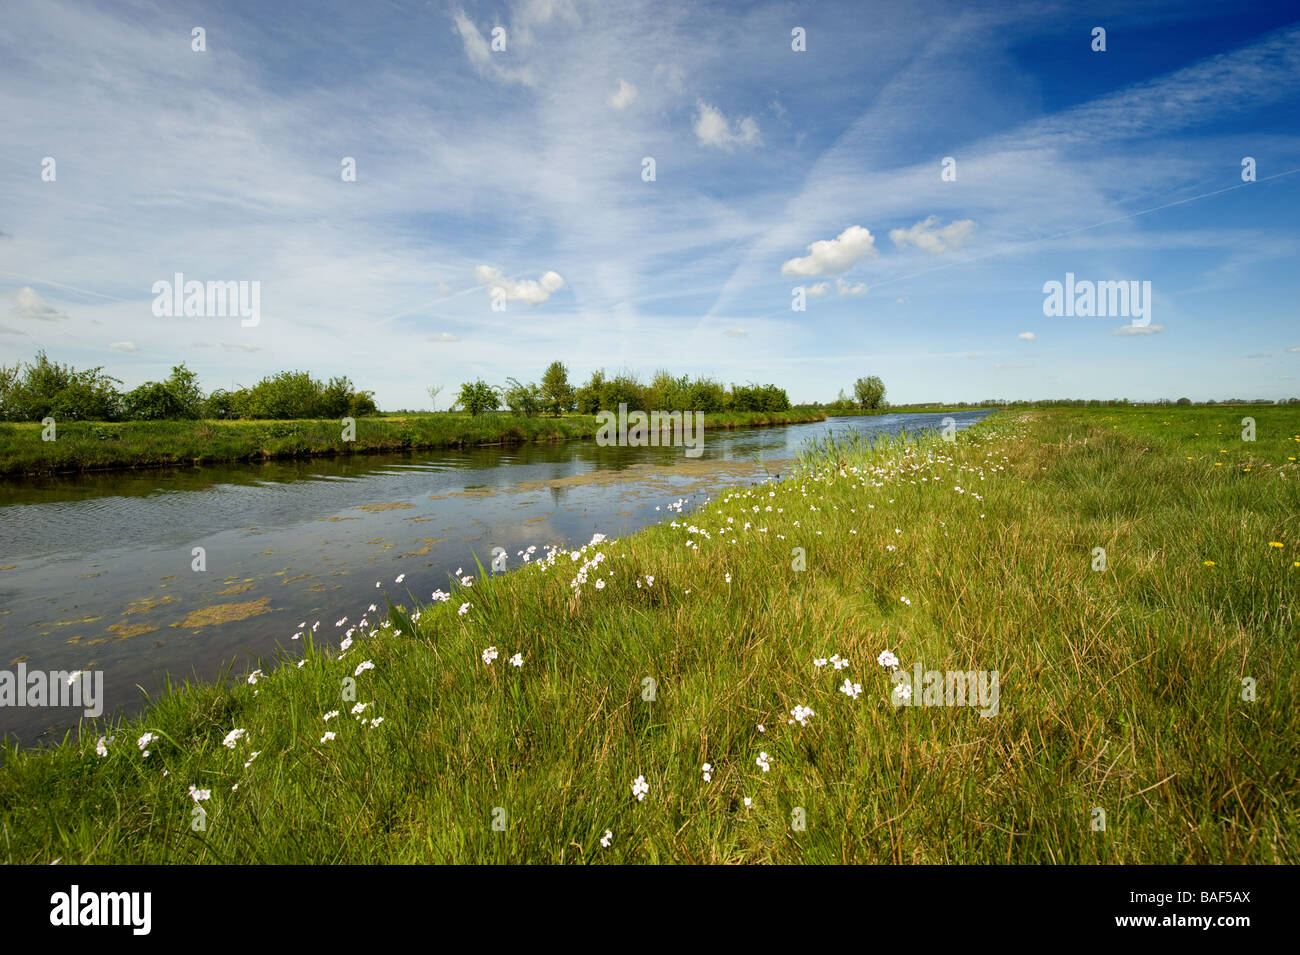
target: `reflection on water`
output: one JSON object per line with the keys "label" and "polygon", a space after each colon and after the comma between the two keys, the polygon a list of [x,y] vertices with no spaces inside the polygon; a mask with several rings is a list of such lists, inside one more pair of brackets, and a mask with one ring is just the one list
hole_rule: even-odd
{"label": "reflection on water", "polygon": [[[896,414],[776,428],[707,432],[703,458],[685,459],[682,449],[598,447],[593,441],[560,443],[0,481],[0,668],[104,670],[107,715],[138,710],[142,688],[155,692],[166,676],[212,678],[234,659],[237,669],[286,645],[299,622],[321,620],[323,637],[336,619],[376,600],[376,580],[393,593],[425,600],[459,568],[473,568],[475,556],[488,567],[493,547],[504,547],[517,567],[516,553],[531,545],[584,542],[597,532],[619,538],[666,517],[657,507],[686,496],[688,510],[719,486],[764,480],[812,438],[848,429],[874,434],[939,427],[943,415]],[[77,710],[0,707],[0,733],[27,743],[76,725]],[[963,429],[986,415],[987,411],[951,413]],[[195,571],[195,548],[202,548],[206,570]]]}

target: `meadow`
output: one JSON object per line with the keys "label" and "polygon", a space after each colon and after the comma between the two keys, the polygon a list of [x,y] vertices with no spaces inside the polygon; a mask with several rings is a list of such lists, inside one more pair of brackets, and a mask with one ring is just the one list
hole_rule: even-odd
{"label": "meadow", "polygon": [[[56,424],[55,440],[43,441],[40,423],[0,423],[0,475],[16,476],[114,469],[181,466],[319,456],[394,452],[595,438],[598,423],[594,415],[530,416],[496,413],[474,415],[445,412],[356,417],[354,437],[346,440],[340,419],[131,421],[121,422],[70,421]],[[800,423],[825,419],[821,411],[797,408],[787,411],[706,413],[705,430]]]}
{"label": "meadow", "polygon": [[[713,863],[1295,863],[1300,860],[1300,657],[1295,602],[1300,590],[1300,408],[1254,408],[1255,441],[1242,440],[1241,409],[1179,408],[1005,411],[947,441],[932,433],[874,444],[835,438],[810,449],[780,483],[719,490],[710,503],[620,541],[597,538],[571,551],[539,546],[513,556],[506,576],[468,567],[453,581],[381,580],[371,606],[339,607],[337,618],[303,622],[284,643],[307,648],[214,683],[173,687],[137,719],[84,729],[46,751],[5,750],[0,775],[0,860],[11,863],[652,862]],[[924,670],[998,672],[997,715],[969,706],[902,706],[894,676]]]}

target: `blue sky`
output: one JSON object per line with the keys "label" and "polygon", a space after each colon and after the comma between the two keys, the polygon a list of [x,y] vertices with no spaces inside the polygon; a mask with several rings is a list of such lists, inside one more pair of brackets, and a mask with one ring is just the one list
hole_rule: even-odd
{"label": "blue sky", "polygon": [[[439,408],[465,379],[537,379],[550,359],[563,359],[577,380],[600,367],[649,375],[654,369],[784,385],[794,400],[829,400],[861,375],[881,375],[893,402],[1055,397],[1289,397],[1300,393],[1300,15],[1293,4],[1091,4],[813,3],[695,4],[537,0],[484,3],[80,3],[6,2],[0,55],[0,362],[28,359],[39,349],[78,366],[101,365],[132,387],[186,360],[208,388],[247,384],[284,367],[348,375],[386,407],[428,407],[427,385],[446,385]],[[1044,317],[1043,286],[1070,273],[1082,280],[1151,282],[1151,324],[1138,330],[1127,317]],[[261,282],[261,321],[245,328],[236,316],[155,317],[152,286],[180,271],[188,280]],[[808,289],[806,311],[791,310],[793,287]],[[1093,27],[1106,29],[1106,52],[1091,50]],[[356,182],[342,181],[342,158],[356,159]],[[1245,156],[1255,158],[1257,182],[1241,181]],[[956,159],[956,180],[940,179],[943,157]],[[192,51],[192,28],[205,29],[206,51]],[[493,28],[504,27],[506,50],[491,50]],[[794,27],[806,31],[806,51],[791,49]],[[44,157],[55,158],[56,180],[42,181]],[[643,158],[654,157],[655,181],[642,180]],[[495,287],[505,288],[505,311],[492,310]]]}

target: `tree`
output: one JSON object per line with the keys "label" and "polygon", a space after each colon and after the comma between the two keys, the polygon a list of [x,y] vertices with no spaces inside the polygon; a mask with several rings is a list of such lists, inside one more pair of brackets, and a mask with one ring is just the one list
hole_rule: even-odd
{"label": "tree", "polygon": [[504,400],[513,413],[530,417],[535,416],[542,409],[543,403],[542,391],[536,384],[530,383],[525,384],[512,377],[507,379],[507,386],[504,392]]}
{"label": "tree", "polygon": [[476,415],[490,411],[494,411],[499,407],[500,399],[497,389],[489,385],[481,378],[472,383],[463,383],[457,403],[462,409],[471,415]]}
{"label": "tree", "polygon": [[541,383],[541,400],[545,411],[557,416],[572,411],[576,400],[576,391],[567,379],[568,370],[561,361],[553,361],[544,372]]}
{"label": "tree", "polygon": [[428,388],[427,391],[431,399],[432,405],[431,411],[432,410],[436,411],[437,398],[444,389],[443,385],[433,385]]}
{"label": "tree", "polygon": [[875,409],[880,407],[884,397],[886,389],[881,379],[875,375],[870,377],[859,378],[854,385],[854,393],[860,408],[865,409]]}

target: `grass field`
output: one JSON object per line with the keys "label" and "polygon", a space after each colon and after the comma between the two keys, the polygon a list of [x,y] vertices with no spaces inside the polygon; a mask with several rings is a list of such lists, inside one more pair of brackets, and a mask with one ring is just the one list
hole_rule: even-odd
{"label": "grass field", "polygon": [[[305,662],[266,660],[261,676],[169,694],[132,723],[86,731],[49,752],[6,751],[0,775],[0,858],[7,862],[637,862],[1300,863],[1300,645],[1296,619],[1300,580],[1300,409],[1256,409],[1257,441],[1242,441],[1239,410],[1165,409],[1000,413],[948,443],[832,444],[809,450],[802,470],[776,485],[721,492],[709,505],[623,540],[593,542],[575,555],[537,550],[524,568],[500,578],[453,583],[449,601],[427,601],[438,581],[382,582],[412,618],[348,606],[321,623]],[[896,654],[900,670],[998,671],[998,713],[985,718],[972,706],[894,706],[884,650]],[[353,626],[351,647],[339,654],[336,642]]]}
{"label": "grass field", "polygon": [[[42,440],[42,426],[36,423],[0,424],[0,475],[47,474],[93,470],[207,464],[327,455],[342,455],[594,438],[598,429],[595,416],[528,417],[505,414],[477,415],[441,413],[356,418],[354,439],[346,440],[339,420],[244,421],[72,422],[57,424],[53,441]],[[705,415],[705,429],[750,427],[824,420],[824,412],[796,408],[785,412],[738,412]]]}

